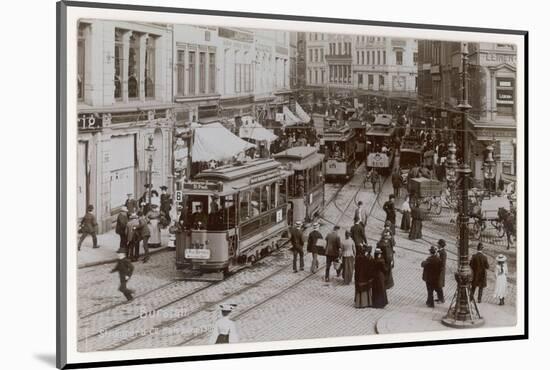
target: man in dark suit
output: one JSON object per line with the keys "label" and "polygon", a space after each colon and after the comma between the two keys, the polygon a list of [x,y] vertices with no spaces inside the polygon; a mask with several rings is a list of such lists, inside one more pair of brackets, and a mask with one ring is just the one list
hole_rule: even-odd
{"label": "man in dark suit", "polygon": [[402,180],[400,170],[397,168],[393,171],[392,176],[392,183],[394,191],[394,195],[397,197],[399,197],[400,193],[400,189],[402,185]]}
{"label": "man in dark suit", "polygon": [[296,221],[295,225],[290,228],[290,240],[292,247],[291,249],[293,253],[293,271],[294,273],[298,272],[297,267],[297,256],[300,255],[300,270],[303,271],[304,269],[304,254],[303,247],[305,243],[303,233],[301,230],[302,222],[300,221]]}
{"label": "man in dark suit", "polygon": [[127,284],[134,271],[134,267],[132,263],[128,259],[126,256],[127,254],[126,248],[122,248],[117,251],[118,260],[114,268],[110,271],[111,273],[118,272],[120,282],[119,291],[123,293],[127,300],[129,301],[133,300],[133,295],[134,291],[128,288]]}
{"label": "man in dark suit", "polygon": [[325,277],[325,281],[328,282],[330,274],[330,269],[333,262],[339,258],[340,252],[342,247],[341,240],[338,234],[339,226],[335,225],[332,231],[326,235],[326,256]]}
{"label": "man in dark suit", "polygon": [[78,243],[78,251],[80,251],[81,245],[85,238],[89,235],[92,237],[93,244],[93,248],[98,248],[97,239],[98,224],[95,216],[93,213],[94,208],[92,205],[88,205],[86,214],[83,217],[81,221],[81,230],[82,234]]}
{"label": "man in dark suit", "polygon": [[472,281],[470,294],[473,301],[476,288],[478,288],[478,303],[481,303],[482,296],[483,292],[483,288],[487,287],[487,275],[486,271],[489,267],[487,257],[482,253],[483,245],[480,241],[477,246],[477,253],[472,256],[469,264],[471,268],[472,272]]}
{"label": "man in dark suit", "polygon": [[447,253],[445,249],[446,245],[445,240],[441,239],[438,242],[438,253],[437,253],[442,265],[441,270],[439,281],[439,285],[436,290],[437,296],[437,303],[445,303],[443,288],[445,285],[446,263],[447,257]]}
{"label": "man in dark suit", "polygon": [[128,210],[126,206],[122,206],[120,211],[117,217],[117,220],[115,230],[118,235],[119,235],[120,239],[119,249],[126,248],[128,240],[127,239],[126,228],[129,220],[128,217]]}
{"label": "man in dark suit", "polygon": [[[143,263],[146,263],[150,258],[149,253],[149,249],[148,244],[151,233],[149,227],[149,220],[145,215],[140,212],[138,215],[139,219],[139,223],[137,229],[139,233],[140,239],[143,243],[144,254]],[[139,247],[139,241],[138,243],[138,249]]]}
{"label": "man in dark suit", "polygon": [[434,307],[434,299],[433,295],[434,291],[439,287],[439,280],[442,266],[439,258],[436,253],[437,251],[436,247],[432,246],[429,248],[430,256],[420,264],[423,269],[423,275],[422,277],[426,284],[427,292],[428,295],[426,303],[427,307]]}
{"label": "man in dark suit", "polygon": [[384,203],[383,208],[386,214],[386,221],[390,221],[391,223],[391,228],[390,226],[393,235],[395,235],[396,213],[395,205],[394,203],[395,195],[391,194],[389,196],[389,200]]}

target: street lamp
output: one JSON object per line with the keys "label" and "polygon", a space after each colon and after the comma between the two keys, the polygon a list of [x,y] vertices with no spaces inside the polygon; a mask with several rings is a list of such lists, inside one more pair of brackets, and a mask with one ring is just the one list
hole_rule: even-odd
{"label": "street lamp", "polygon": [[493,181],[495,177],[495,170],[496,164],[493,157],[493,153],[494,149],[493,145],[488,145],[486,148],[487,152],[487,156],[484,164],[483,169],[486,187],[490,192],[494,191]]}
{"label": "street lamp", "polygon": [[151,203],[152,191],[152,173],[153,159],[154,153],[156,150],[155,146],[153,144],[153,135],[148,136],[148,145],[146,149],[145,150],[149,153],[148,164],[148,196],[148,201],[149,205]]}
{"label": "street lamp", "polygon": [[468,226],[469,216],[469,187],[471,172],[472,172],[468,165],[469,161],[469,149],[467,124],[467,115],[471,107],[468,103],[468,99],[467,78],[466,74],[468,61],[468,43],[462,43],[462,100],[458,106],[462,113],[462,139],[463,163],[454,172],[451,165],[451,176],[453,172],[462,179],[461,194],[461,205],[459,208],[459,220],[458,224],[459,228],[459,253],[458,270],[455,274],[455,278],[457,282],[457,289],[454,295],[446,315],[442,319],[442,323],[447,326],[455,328],[472,328],[484,325],[484,320],[481,316],[475,301],[470,295],[470,288],[472,277],[469,265],[469,230]]}
{"label": "street lamp", "polygon": [[457,149],[456,148],[456,144],[453,142],[451,142],[448,147],[448,153],[445,161],[446,173],[446,179],[450,184],[454,184],[456,181],[456,172],[458,165],[457,166],[456,153]]}

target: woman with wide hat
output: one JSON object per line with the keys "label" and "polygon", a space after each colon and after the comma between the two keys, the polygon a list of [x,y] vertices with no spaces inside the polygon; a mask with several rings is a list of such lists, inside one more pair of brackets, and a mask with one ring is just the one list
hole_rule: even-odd
{"label": "woman with wide hat", "polygon": [[237,343],[239,340],[237,329],[234,321],[230,320],[228,316],[233,310],[237,305],[235,304],[223,304],[219,306],[220,308],[222,317],[216,321],[210,337],[209,344]]}
{"label": "woman with wide hat", "polygon": [[495,288],[494,297],[499,299],[499,305],[504,305],[504,300],[506,296],[507,288],[507,278],[508,270],[506,260],[507,262],[507,257],[500,253],[496,258],[495,275]]}

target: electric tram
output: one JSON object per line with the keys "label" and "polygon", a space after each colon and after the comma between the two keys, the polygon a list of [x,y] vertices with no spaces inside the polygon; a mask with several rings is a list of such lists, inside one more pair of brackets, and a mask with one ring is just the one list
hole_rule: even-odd
{"label": "electric tram", "polygon": [[340,122],[333,118],[328,118],[320,142],[320,151],[325,155],[324,159],[325,163],[325,178],[328,180],[347,180],[352,177],[356,168],[356,156],[355,133],[347,124]]}
{"label": "electric tram", "polygon": [[306,223],[311,222],[324,206],[325,195],[324,190],[323,163],[324,155],[317,152],[316,147],[306,146],[294,147],[273,155],[274,159],[288,166],[289,169],[294,171],[294,174],[290,176],[288,180],[289,185],[288,198],[292,218],[289,223],[300,220]]}
{"label": "electric tram", "polygon": [[255,261],[277,248],[283,232],[287,230],[287,213],[289,189],[288,179],[294,172],[286,169],[278,162],[272,159],[256,159],[240,164],[228,165],[202,171],[194,177],[193,181],[183,183],[183,228],[183,246],[176,256],[177,267],[182,267],[191,264],[202,272],[228,272],[238,265]]}
{"label": "electric tram", "polygon": [[367,168],[374,169],[383,174],[388,175],[391,171],[395,153],[394,146],[394,134],[395,128],[392,121],[392,116],[388,114],[377,114],[375,120],[367,130],[366,128],[366,144]]}

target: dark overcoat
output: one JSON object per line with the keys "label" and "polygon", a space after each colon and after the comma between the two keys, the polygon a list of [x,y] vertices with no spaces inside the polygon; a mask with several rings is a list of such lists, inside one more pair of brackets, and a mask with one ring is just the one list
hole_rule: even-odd
{"label": "dark overcoat", "polygon": [[425,282],[435,288],[442,287],[439,285],[440,281],[440,277],[442,266],[440,258],[435,254],[434,255],[430,255],[427,259],[422,262],[421,267],[423,267],[423,273],[422,277]]}
{"label": "dark overcoat", "polygon": [[126,281],[126,276],[131,277],[133,273],[134,269],[134,268],[133,264],[126,258],[122,258],[124,259],[117,260],[117,262],[115,266],[111,271],[111,273],[118,272],[121,281]]}
{"label": "dark overcoat", "polygon": [[325,238],[327,243],[326,248],[326,256],[330,256],[335,257],[339,256],[340,251],[342,247],[340,238],[336,232],[330,232]]}
{"label": "dark overcoat", "polygon": [[292,249],[296,250],[297,251],[303,251],[303,247],[305,243],[304,241],[304,237],[302,231],[295,227],[291,227],[290,230],[290,241],[292,245]]}
{"label": "dark overcoat", "polygon": [[351,236],[356,246],[359,246],[367,243],[367,241],[364,227],[360,224],[362,223],[357,223],[352,226],[350,230]]}
{"label": "dark overcoat", "polygon": [[321,233],[317,230],[313,230],[308,236],[307,247],[307,252],[312,253],[314,252],[317,253],[317,249],[316,244],[318,239],[322,239],[323,238]]}
{"label": "dark overcoat", "polygon": [[478,287],[485,288],[487,285],[487,274],[486,272],[489,267],[488,261],[486,256],[482,252],[478,252],[472,256],[469,264],[472,270],[472,287]]}
{"label": "dark overcoat", "polygon": [[444,288],[445,284],[446,267],[447,253],[446,251],[443,247],[443,249],[439,249],[438,254],[439,258],[441,262],[441,269],[439,281],[439,286]]}

